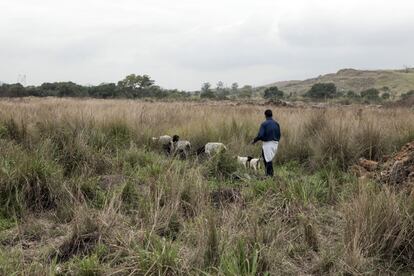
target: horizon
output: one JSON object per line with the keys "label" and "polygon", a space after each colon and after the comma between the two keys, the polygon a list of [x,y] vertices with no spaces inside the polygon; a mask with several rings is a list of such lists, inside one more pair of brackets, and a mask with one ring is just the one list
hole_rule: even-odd
{"label": "horizon", "polygon": [[[403,67],[397,68],[382,68],[372,69],[366,68],[368,69],[354,68],[342,68],[335,71],[321,74],[316,74],[316,75],[301,79],[295,79],[277,80],[271,83],[262,84],[256,85],[247,83],[242,85],[236,81],[241,87],[245,85],[249,85],[253,87],[253,88],[264,87],[275,84],[280,82],[284,82],[305,81],[311,79],[317,78],[318,76],[322,76],[330,74],[336,74],[340,71],[345,70],[368,71],[396,71],[408,69],[414,69],[414,67],[410,66]],[[111,82],[89,83],[78,83],[71,80],[52,81],[48,81],[42,82],[35,84],[26,84],[22,83],[22,77],[26,78],[27,77],[24,73],[17,76],[17,82],[5,82],[0,79],[0,84],[14,84],[21,83],[24,87],[35,86],[39,86],[44,83],[67,82],[72,82],[76,84],[88,87],[97,86],[101,84],[116,83],[126,77],[126,75],[117,81]],[[181,91],[190,92],[199,92],[201,87],[202,83],[198,89],[188,90],[180,89],[173,87],[160,87],[168,90],[173,90],[175,89]],[[224,87],[229,88],[231,87],[231,82],[230,84],[224,83]],[[209,82],[214,88],[218,81],[213,83]],[[157,80],[153,80],[156,82],[153,84],[158,86]],[[135,72],[130,74],[136,74]]]}

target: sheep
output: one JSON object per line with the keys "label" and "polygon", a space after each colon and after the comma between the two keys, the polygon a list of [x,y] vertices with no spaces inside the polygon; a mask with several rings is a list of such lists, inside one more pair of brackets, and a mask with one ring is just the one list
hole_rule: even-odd
{"label": "sheep", "polygon": [[173,142],[174,153],[176,154],[180,154],[180,157],[184,159],[186,159],[188,156],[191,149],[191,144],[189,141],[185,140],[179,140],[179,136],[178,135],[174,135],[172,140]]}
{"label": "sheep", "polygon": [[254,158],[250,156],[245,157],[237,156],[237,162],[242,165],[246,168],[251,168],[255,171],[257,171],[260,167],[260,158]]}
{"label": "sheep", "polygon": [[159,137],[152,137],[152,141],[154,142],[158,142],[161,146],[162,145],[163,150],[168,154],[171,154],[173,151],[173,147],[174,147],[173,143],[173,139],[171,136],[167,135],[163,135]]}
{"label": "sheep", "polygon": [[254,171],[258,171],[256,170],[260,169],[260,167],[261,161],[260,163],[261,158],[253,158],[248,162],[250,163],[250,167],[253,168]]}
{"label": "sheep", "polygon": [[199,155],[205,153],[209,156],[213,156],[212,155],[221,151],[226,151],[227,149],[227,148],[223,143],[215,142],[209,142],[202,147],[197,150],[197,155]]}
{"label": "sheep", "polygon": [[237,156],[237,162],[242,165],[246,168],[248,168],[250,164],[250,162],[253,158],[250,156],[245,157]]}

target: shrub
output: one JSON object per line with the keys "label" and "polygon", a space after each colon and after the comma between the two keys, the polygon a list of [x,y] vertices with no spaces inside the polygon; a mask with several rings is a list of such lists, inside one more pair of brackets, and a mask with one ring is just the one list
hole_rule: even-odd
{"label": "shrub", "polygon": [[377,89],[373,88],[369,89],[368,89],[361,92],[361,97],[369,101],[376,101],[380,100],[379,95],[379,91]]}
{"label": "shrub", "polygon": [[311,89],[304,95],[307,97],[317,99],[332,98],[336,96],[337,92],[337,91],[336,87],[334,83],[317,83],[313,85],[312,85]]}
{"label": "shrub", "polygon": [[263,98],[264,97],[266,99],[280,99],[284,97],[284,92],[278,89],[278,87],[270,87],[266,89],[265,89]]}

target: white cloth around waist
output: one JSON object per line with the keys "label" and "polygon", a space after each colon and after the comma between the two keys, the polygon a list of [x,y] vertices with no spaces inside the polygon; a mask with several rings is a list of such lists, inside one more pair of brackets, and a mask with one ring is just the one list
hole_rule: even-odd
{"label": "white cloth around waist", "polygon": [[266,162],[271,162],[274,158],[277,152],[278,146],[278,141],[265,141],[267,142],[263,142],[262,149],[263,149],[264,157]]}

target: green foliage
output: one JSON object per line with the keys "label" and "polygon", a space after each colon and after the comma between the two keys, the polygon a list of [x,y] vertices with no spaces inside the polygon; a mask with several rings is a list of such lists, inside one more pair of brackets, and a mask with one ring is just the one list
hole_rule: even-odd
{"label": "green foliage", "polygon": [[239,96],[241,98],[251,98],[253,94],[253,87],[249,85],[244,85],[243,87],[239,89],[238,97]]}
{"label": "green foliage", "polygon": [[353,91],[351,90],[349,90],[346,95],[348,98],[354,99],[359,97],[359,95]]}
{"label": "green foliage", "polygon": [[219,239],[220,239],[218,231],[214,217],[213,218],[211,213],[208,218],[208,222],[207,227],[208,227],[207,246],[204,257],[204,266],[208,268],[209,267],[214,267],[219,264],[218,263],[220,259]]}
{"label": "green foliage", "polygon": [[116,84],[114,83],[103,83],[96,86],[84,86],[71,82],[64,82],[44,83],[39,86],[33,86],[23,87],[20,83],[14,84],[4,84],[0,85],[0,97],[25,97],[29,96],[44,97],[50,96],[61,97],[82,97],[107,98],[141,98],[145,97],[156,98],[188,98],[191,93],[175,90],[166,90],[154,85],[154,81],[147,75],[140,75],[130,74]]}
{"label": "green foliage", "polygon": [[139,208],[139,205],[141,196],[136,186],[137,184],[130,181],[129,181],[124,184],[121,194],[122,204],[122,206],[124,211],[128,213],[135,211]]}
{"label": "green foliage", "polygon": [[257,246],[250,247],[244,240],[238,240],[236,246],[224,254],[221,258],[220,271],[225,275],[242,275],[246,276],[263,275],[269,275],[265,271],[261,271],[262,267],[260,267],[260,252]]}
{"label": "green foliage", "polygon": [[20,143],[24,142],[27,135],[27,127],[25,123],[18,124],[12,117],[4,122],[0,128],[0,136],[2,136],[9,139],[14,140],[18,143]]}
{"label": "green foliage", "polygon": [[411,90],[401,95],[401,99],[407,99],[413,96],[414,96],[414,90]]}
{"label": "green foliage", "polygon": [[122,147],[130,146],[130,143],[133,138],[133,133],[130,128],[125,122],[120,120],[115,120],[117,121],[111,121],[106,125],[103,128],[103,133],[105,134],[107,145],[114,150],[118,149]]}
{"label": "green foliage", "polygon": [[216,97],[216,95],[212,89],[211,88],[211,84],[207,82],[202,85],[200,96],[202,98],[206,98],[211,99]]}
{"label": "green foliage", "polygon": [[147,88],[153,85],[154,81],[147,75],[142,75],[144,76],[139,75],[131,74],[127,76],[122,80],[118,82],[118,86],[122,89],[132,89],[130,90],[141,88],[139,89]]}
{"label": "green foliage", "polygon": [[380,100],[379,95],[379,91],[377,89],[373,88],[369,89],[368,89],[361,92],[361,97],[367,100],[372,101],[378,101]]}
{"label": "green foliage", "polygon": [[88,92],[89,96],[96,98],[114,98],[118,96],[119,90],[116,85],[117,84],[111,83],[104,83],[97,86],[93,86],[89,88]]}
{"label": "green foliage", "polygon": [[86,256],[82,258],[75,256],[70,262],[69,267],[68,265],[68,270],[72,272],[76,275],[83,276],[96,276],[103,275],[103,270],[101,264],[100,266],[99,258],[95,254],[90,256]]}
{"label": "green foliage", "polygon": [[138,274],[157,275],[175,275],[179,274],[181,268],[180,261],[179,252],[177,248],[171,241],[164,239],[160,238],[155,235],[148,235],[145,240],[145,247],[138,245],[134,248],[136,252],[135,258],[130,258],[129,262],[132,261],[136,264],[132,267],[133,271],[138,272]]}
{"label": "green foliage", "polygon": [[307,97],[316,99],[333,98],[337,96],[337,91],[336,87],[334,83],[315,83],[311,88],[305,95]]}
{"label": "green foliage", "polygon": [[284,97],[284,92],[278,89],[278,87],[274,86],[275,87],[270,87],[266,89],[265,89],[263,98],[264,97],[266,99],[280,99]]}
{"label": "green foliage", "polygon": [[232,178],[234,173],[237,171],[238,166],[236,160],[231,155],[231,154],[225,151],[221,151],[216,154],[208,161],[207,166],[207,175],[211,177],[215,177],[219,179],[227,179]]}
{"label": "green foliage", "polygon": [[23,97],[28,96],[28,94],[25,88],[19,83],[15,83],[17,84],[4,84],[0,85],[0,97]]}
{"label": "green foliage", "polygon": [[87,202],[91,207],[98,208],[102,208],[105,204],[107,200],[107,193],[103,190],[101,188],[98,184],[98,182],[96,178],[84,179],[80,178],[82,179],[79,179],[80,185],[80,190],[82,193]]}
{"label": "green foliage", "polygon": [[14,218],[9,217],[5,216],[0,212],[0,232],[4,230],[10,229],[11,228],[15,226],[16,222]]}
{"label": "green foliage", "polygon": [[389,100],[391,95],[387,92],[386,92],[382,94],[381,97],[383,100]]}
{"label": "green foliage", "polygon": [[23,268],[23,264],[21,261],[22,256],[20,252],[14,251],[4,250],[0,250],[0,275],[18,275],[18,270],[19,272]]}
{"label": "green foliage", "polygon": [[10,216],[16,215],[20,216],[27,210],[35,210],[39,211],[53,209],[57,207],[64,196],[64,188],[62,184],[62,169],[54,162],[45,158],[40,152],[28,152],[13,144],[9,144],[1,143],[0,148],[0,204],[6,214]]}

